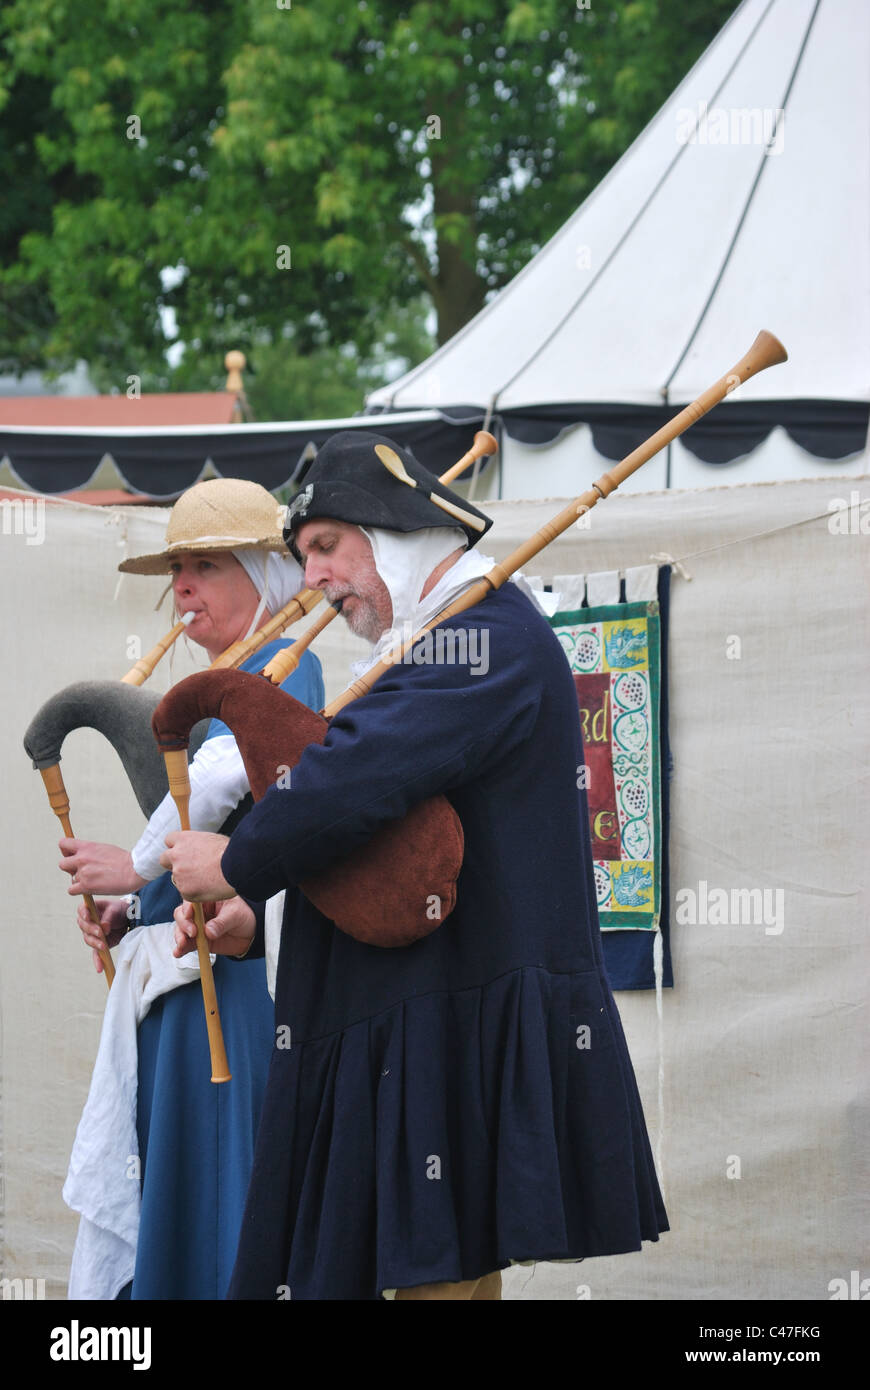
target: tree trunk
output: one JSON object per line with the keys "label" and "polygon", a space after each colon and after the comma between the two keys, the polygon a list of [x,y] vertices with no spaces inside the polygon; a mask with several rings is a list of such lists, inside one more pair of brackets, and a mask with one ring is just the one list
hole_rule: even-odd
{"label": "tree trunk", "polygon": [[438,318],[437,340],[440,346],[457,333],[484,304],[485,286],[476,273],[477,208],[474,190],[449,185],[455,178],[441,161],[432,159],[435,220],[447,214],[463,216],[467,232],[457,240],[441,235],[437,238],[438,270],[433,291],[433,299]]}

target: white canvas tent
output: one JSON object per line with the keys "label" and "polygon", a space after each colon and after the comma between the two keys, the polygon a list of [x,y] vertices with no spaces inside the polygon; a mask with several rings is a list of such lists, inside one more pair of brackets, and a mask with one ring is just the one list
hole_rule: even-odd
{"label": "white canvas tent", "polygon": [[678,88],[597,189],[517,277],[457,335],[419,367],[367,399],[370,410],[475,408],[505,421],[500,486],[488,478],[477,494],[515,497],[572,495],[602,470],[596,439],[611,459],[628,452],[610,430],[633,414],[690,402],[737,361],[762,326],[777,334],[789,350],[790,362],[747,383],[722,406],[706,441],[698,429],[626,485],[642,489],[866,471],[867,404],[870,400],[870,10],[865,0],[745,0]]}
{"label": "white canvas tent", "polygon": [[[855,486],[866,499],[870,479],[849,477],[669,493],[617,494],[592,512],[589,529],[571,529],[535,562],[543,578],[640,567],[662,552],[684,561],[686,576],[672,579],[670,669],[672,895],[691,886],[783,892],[782,931],[769,933],[761,923],[672,922],[675,988],[664,993],[661,1026],[652,992],[618,995],[654,1147],[659,1155],[672,1232],[636,1255],[510,1271],[507,1298],[576,1300],[580,1285],[595,1299],[828,1299],[830,1282],[864,1266],[868,1157],[865,1061],[868,780],[865,773],[870,706],[866,546],[859,511],[831,512],[837,497],[848,505]],[[113,602],[119,560],[160,547],[167,512],[151,508],[103,509],[42,501],[42,522],[0,535],[0,583],[5,601],[7,647],[15,647],[0,692],[0,753],[6,784],[0,854],[4,901],[0,925],[0,1133],[2,1137],[0,1278],[44,1280],[47,1297],[63,1298],[76,1223],[59,1195],[97,1047],[105,991],[78,936],[56,845],[60,831],[20,740],[43,701],[75,679],[118,677],[129,666],[131,635],[146,649],[168,628],[167,615],[152,611],[164,581],[126,576]],[[142,819],[114,751],[98,734],[82,729],[64,743],[62,764],[78,835],[130,845]],[[487,549],[500,560],[558,510],[554,503],[496,502]],[[334,623],[319,646],[330,697],[341,688],[359,645]],[[155,679],[162,690],[190,667],[180,651]]]}

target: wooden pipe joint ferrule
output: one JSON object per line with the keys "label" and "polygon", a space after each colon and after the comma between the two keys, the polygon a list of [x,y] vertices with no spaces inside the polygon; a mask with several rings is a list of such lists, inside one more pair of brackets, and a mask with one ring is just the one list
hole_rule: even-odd
{"label": "wooden pipe joint ferrule", "polygon": [[163,754],[166,767],[170,791],[174,801],[188,803],[190,795],[190,786],[187,748],[164,750]]}
{"label": "wooden pipe joint ferrule", "polygon": [[304,647],[297,651],[298,643],[285,649],[275,655],[259,673],[276,686],[280,686],[298,666],[305,649]]}
{"label": "wooden pipe joint ferrule", "polygon": [[604,473],[601,478],[592,484],[602,499],[607,497],[611,493],[617,489],[618,485],[610,473]]}
{"label": "wooden pipe joint ferrule", "polygon": [[139,687],[144,683],[150,673],[150,671],[144,659],[140,659],[121,679],[121,683]]}
{"label": "wooden pipe joint ferrule", "polygon": [[493,589],[497,589],[510,580],[513,571],[507,569],[502,565],[497,563],[483,578],[490,584]]}
{"label": "wooden pipe joint ferrule", "polygon": [[49,767],[40,769],[52,811],[60,817],[68,814],[70,809],[69,799],[59,764],[55,764]]}

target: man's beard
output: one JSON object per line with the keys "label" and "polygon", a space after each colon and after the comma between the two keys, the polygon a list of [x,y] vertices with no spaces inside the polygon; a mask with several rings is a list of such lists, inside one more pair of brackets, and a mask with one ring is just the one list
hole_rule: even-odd
{"label": "man's beard", "polygon": [[[352,633],[374,644],[389,627],[392,615],[392,607],[389,597],[389,592],[377,574],[373,579],[358,581],[357,587],[351,591],[346,590],[339,597],[353,599],[352,610],[342,606],[342,615]],[[329,602],[337,602],[330,590],[326,588],[325,593]]]}

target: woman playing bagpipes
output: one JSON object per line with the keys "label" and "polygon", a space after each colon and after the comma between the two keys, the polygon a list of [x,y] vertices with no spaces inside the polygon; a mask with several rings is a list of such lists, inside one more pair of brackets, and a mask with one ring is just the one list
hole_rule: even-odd
{"label": "woman playing bagpipes", "polygon": [[[232,1268],[275,1028],[263,961],[214,962],[215,985],[233,1077],[230,1086],[213,1086],[197,967],[180,970],[171,956],[171,920],[182,898],[159,863],[165,834],[179,827],[178,813],[168,793],[133,850],[67,838],[61,841],[62,868],[73,876],[69,893],[133,894],[100,901],[101,929],[80,906],[78,923],[101,971],[97,948],[120,943],[94,1078],[72,1158],[64,1199],[83,1214],[70,1279],[70,1297],[212,1299],[224,1296]],[[302,588],[302,569],[287,552],[277,521],[278,506],[267,490],[251,482],[223,478],[195,485],[174,505],[163,552],[127,560],[119,568],[126,573],[170,575],[178,615],[194,613],[185,631],[212,659],[262,626]],[[202,830],[231,829],[250,806],[247,777],[236,743],[226,726],[215,719],[191,766],[191,825]],[[307,651],[283,687],[314,710],[324,703],[319,660]],[[240,669],[258,672],[287,641],[263,645]]]}

